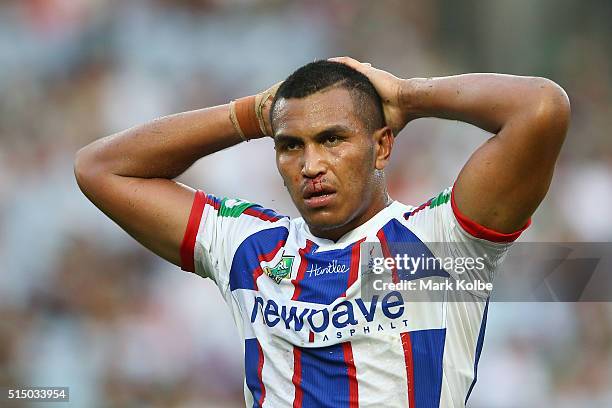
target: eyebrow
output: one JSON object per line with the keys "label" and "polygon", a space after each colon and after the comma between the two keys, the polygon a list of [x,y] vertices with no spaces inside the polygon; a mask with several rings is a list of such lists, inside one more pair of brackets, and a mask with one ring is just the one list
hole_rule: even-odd
{"label": "eyebrow", "polygon": [[[341,125],[333,125],[317,133],[314,137],[315,140],[319,140],[331,134],[346,133],[350,133],[351,129],[345,126]],[[274,138],[275,143],[290,142],[298,142],[303,140],[303,138],[287,134],[279,133]]]}

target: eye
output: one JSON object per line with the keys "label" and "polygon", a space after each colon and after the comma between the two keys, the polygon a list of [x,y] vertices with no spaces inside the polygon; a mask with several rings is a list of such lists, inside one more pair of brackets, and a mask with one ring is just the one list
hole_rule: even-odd
{"label": "eye", "polygon": [[289,140],[287,141],[283,141],[276,144],[275,147],[276,150],[281,152],[290,151],[295,151],[300,149],[302,145],[303,144],[298,141],[293,141]]}
{"label": "eye", "polygon": [[341,142],[341,138],[339,136],[332,134],[327,136],[326,137],[324,141],[326,145],[336,145]]}
{"label": "eye", "polygon": [[295,150],[297,150],[299,147],[299,143],[295,142],[289,142],[285,145],[285,149],[290,151]]}

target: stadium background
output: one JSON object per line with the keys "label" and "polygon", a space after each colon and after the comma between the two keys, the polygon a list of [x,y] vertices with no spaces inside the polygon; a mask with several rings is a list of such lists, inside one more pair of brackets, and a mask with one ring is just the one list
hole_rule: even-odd
{"label": "stadium background", "polygon": [[[566,88],[573,106],[572,123],[551,190],[522,240],[545,241],[612,241],[612,223],[608,204],[612,201],[612,1],[549,0],[455,1],[319,1],[287,2],[264,0],[3,0],[0,5],[0,385],[53,385],[70,387],[72,406],[226,407],[243,406],[241,349],[236,330],[213,284],[162,262],[140,247],[81,196],[71,173],[74,151],[95,139],[164,114],[218,104],[262,89],[308,61],[347,54],[405,77],[492,71],[550,77]],[[612,305],[588,303],[582,304],[493,304],[471,407],[612,407]],[[450,121],[420,120],[409,125],[399,138],[388,174],[393,198],[417,205],[451,183],[467,156],[487,135],[473,127]],[[295,216],[275,167],[271,140],[248,143],[202,160],[183,177],[184,182],[219,195],[240,196]]]}

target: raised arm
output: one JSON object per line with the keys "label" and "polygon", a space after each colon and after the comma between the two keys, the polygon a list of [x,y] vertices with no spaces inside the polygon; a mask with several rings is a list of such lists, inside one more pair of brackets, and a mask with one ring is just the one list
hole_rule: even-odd
{"label": "raised arm", "polygon": [[[85,195],[102,211],[139,242],[160,256],[177,265],[181,264],[180,249],[194,197],[194,190],[173,180],[200,158],[238,143],[243,140],[230,119],[230,106],[229,104],[182,113],[157,119],[153,121],[98,140],[83,148],[76,154],[75,173],[78,184]],[[248,134],[251,138],[262,135]],[[270,127],[266,120],[265,127]],[[236,107],[249,106],[244,104]]]}
{"label": "raised arm", "polygon": [[469,74],[436,78],[400,79],[386,72],[348,58],[338,59],[358,69],[368,76],[382,97],[388,125],[397,133],[411,120],[421,117],[434,117],[464,121],[495,134],[474,152],[459,174],[454,187],[454,199],[459,211],[472,220],[484,226],[502,233],[511,233],[524,226],[547,192],[551,181],[555,164],[569,125],[570,111],[568,97],[561,87],[548,79],[497,74]]}
{"label": "raised arm", "polygon": [[449,77],[406,80],[402,99],[406,110],[414,117],[428,116],[465,121],[495,134],[474,152],[461,171],[455,183],[454,192],[455,203],[463,214],[480,224],[500,232],[508,233],[516,231],[525,225],[548,191],[557,158],[568,128],[570,115],[569,101],[563,89],[553,82],[544,78],[491,74],[468,74]]}

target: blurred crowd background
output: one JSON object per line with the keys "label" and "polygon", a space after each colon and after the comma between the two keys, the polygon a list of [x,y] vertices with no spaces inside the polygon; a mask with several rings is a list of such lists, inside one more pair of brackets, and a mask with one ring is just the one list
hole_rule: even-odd
{"label": "blurred crowd background", "polygon": [[[548,196],[533,218],[533,225],[523,236],[522,241],[612,241],[612,137],[612,2],[569,0],[476,0],[344,1],[200,0],[3,0],[0,4],[0,386],[69,386],[72,407],[234,407],[243,406],[241,345],[229,314],[212,282],[184,272],[148,253],[93,207],[79,192],[71,170],[75,151],[96,139],[165,114],[219,104],[263,89],[309,61],[347,54],[404,77],[448,75],[469,72],[497,72],[550,77],[565,88],[572,102],[572,125]],[[505,304],[491,304],[485,344],[470,408],[550,407],[612,407],[612,307],[610,303]],[[457,122],[423,119],[411,123],[399,136],[388,175],[392,197],[417,205],[451,184],[470,153],[489,136],[482,131]],[[243,197],[290,215],[296,215],[276,171],[271,140],[247,143],[200,160],[181,180],[216,195]]]}

